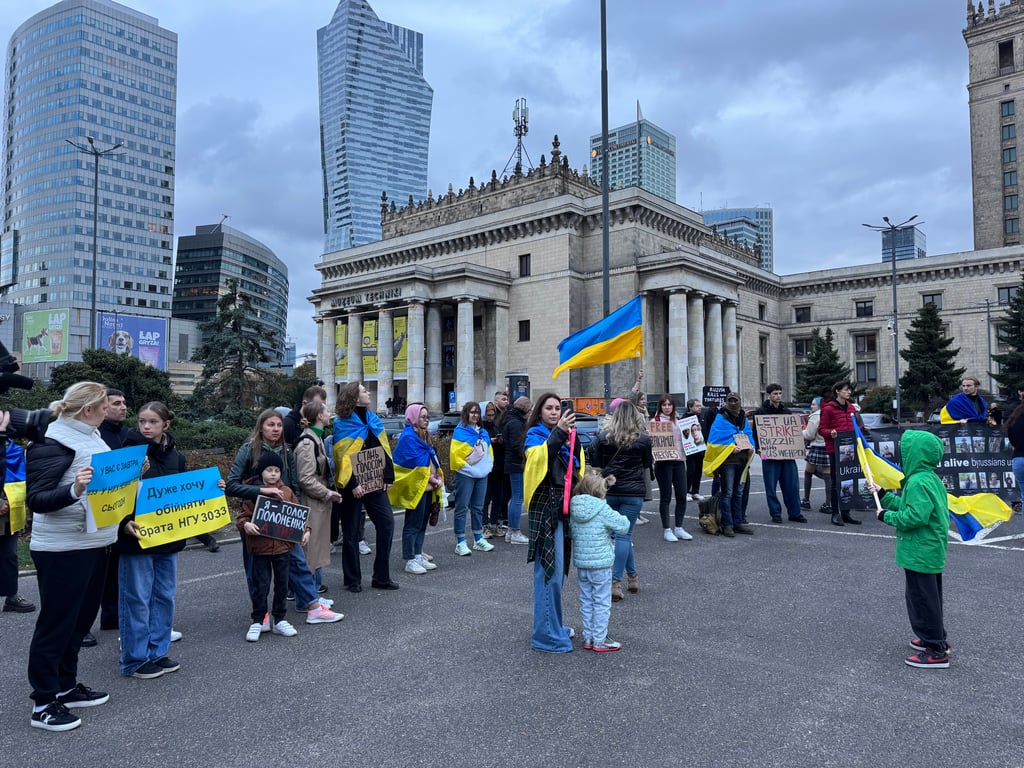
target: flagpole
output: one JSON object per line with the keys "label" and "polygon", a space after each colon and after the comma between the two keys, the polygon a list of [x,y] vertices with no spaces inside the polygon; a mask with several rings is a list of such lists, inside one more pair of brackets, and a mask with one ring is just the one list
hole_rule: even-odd
{"label": "flagpole", "polygon": [[[602,261],[603,317],[610,315],[610,283],[609,272],[610,268],[609,245],[609,209],[608,126],[608,90],[607,43],[606,0],[600,1],[601,51],[601,89],[602,111],[602,143],[601,147],[602,159],[601,187],[602,201]],[[604,385],[604,406],[605,414],[610,413],[611,369],[608,363],[603,365]]]}

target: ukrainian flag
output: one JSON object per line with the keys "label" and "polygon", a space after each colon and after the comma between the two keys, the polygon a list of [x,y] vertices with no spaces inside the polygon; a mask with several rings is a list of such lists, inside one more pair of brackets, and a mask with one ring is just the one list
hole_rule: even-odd
{"label": "ukrainian flag", "polygon": [[[525,462],[524,469],[524,507],[529,508],[530,502],[535,492],[548,473],[550,464],[547,441],[552,431],[542,424],[538,424],[531,428],[527,433],[524,443]],[[578,477],[582,477],[586,469],[584,455],[577,440],[576,447],[579,452],[574,459],[574,472]],[[559,451],[563,461],[567,467],[570,460],[568,444],[563,444]]]}
{"label": "ukrainian flag", "polygon": [[639,356],[643,353],[642,330],[642,311],[641,296],[633,299],[600,321],[577,332],[562,340],[558,345],[560,363],[553,372],[552,379],[556,378],[566,370],[600,365]]}
{"label": "ukrainian flag", "polygon": [[483,439],[487,452],[490,456],[493,465],[493,451],[490,436],[485,429],[476,430],[467,425],[460,423],[453,432],[450,445],[450,466],[452,471],[456,472],[467,465],[467,459],[478,441]]}
{"label": "ukrainian flag", "polygon": [[6,449],[6,473],[4,489],[10,508],[10,531],[12,535],[24,529],[26,524],[26,465],[24,448],[9,440]]}
{"label": "ukrainian flag", "polygon": [[961,420],[974,421],[985,421],[988,409],[987,402],[981,397],[982,413],[979,414],[973,403],[963,392],[955,394],[940,411],[940,424],[956,424]]}
{"label": "ukrainian flag", "polygon": [[[427,489],[432,465],[440,468],[434,448],[423,440],[410,425],[406,425],[396,445],[393,456],[395,481],[388,490],[389,499],[392,505],[406,509],[415,509]],[[444,484],[433,492],[438,500]]]}
{"label": "ukrainian flag", "polygon": [[335,483],[340,488],[345,488],[352,476],[351,455],[363,449],[370,432],[374,434],[387,455],[391,457],[390,443],[380,418],[374,413],[367,411],[365,424],[355,413],[344,419],[335,419],[334,424],[334,442],[333,453],[335,461]]}
{"label": "ukrainian flag", "polygon": [[[715,472],[734,452],[736,434],[745,433],[753,445],[753,436],[749,419],[745,419],[743,428],[739,429],[720,413],[715,419],[706,440],[706,449],[703,461],[703,471],[706,476],[713,477]],[[746,472],[753,457],[753,451],[751,451],[747,466],[744,470],[743,480],[746,480]]]}
{"label": "ukrainian flag", "polygon": [[856,419],[852,419],[855,435],[855,444],[859,464],[866,477],[883,489],[900,489],[905,475],[899,466],[878,455],[866,440]]}
{"label": "ukrainian flag", "polygon": [[950,518],[952,522],[951,531],[957,533],[962,541],[969,541],[981,534],[981,539],[992,529],[1009,520],[1013,510],[997,495],[990,493],[980,493],[958,497],[947,494]]}

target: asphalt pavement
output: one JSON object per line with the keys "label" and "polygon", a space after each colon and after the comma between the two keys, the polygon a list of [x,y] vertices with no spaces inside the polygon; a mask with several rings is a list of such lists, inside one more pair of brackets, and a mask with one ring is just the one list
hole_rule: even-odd
{"label": "asphalt pavement", "polygon": [[[298,637],[263,636],[255,645],[244,641],[249,609],[238,544],[181,553],[175,627],[186,636],[171,648],[182,669],[155,680],[123,679],[117,669],[117,632],[96,630],[100,645],[81,652],[80,680],[111,695],[107,705],[78,711],[84,722],[75,732],[52,733],[30,728],[26,660],[35,614],[0,613],[0,754],[11,768],[58,767],[325,766],[695,766],[738,767],[795,766],[1024,766],[1024,666],[1016,655],[1023,613],[1024,539],[1018,514],[981,545],[951,544],[944,585],[952,664],[948,670],[917,670],[903,664],[911,637],[903,597],[903,573],[893,564],[894,531],[861,512],[862,526],[834,527],[826,515],[808,511],[809,524],[771,524],[759,475],[755,477],[748,515],[756,534],[728,539],[702,534],[690,503],[685,524],[694,541],[664,543],[655,501],[644,506],[651,523],[636,528],[635,545],[641,592],[613,605],[609,636],[623,643],[622,651],[596,655],[577,646],[571,654],[551,655],[530,650],[531,571],[524,547],[497,541],[494,552],[456,557],[450,519],[428,533],[426,548],[440,568],[423,576],[405,574],[400,559],[401,517],[397,520],[391,570],[402,589],[388,593],[369,589],[370,557],[362,558],[365,588],[356,596],[341,589],[340,557],[324,578],[346,619],[334,625],[305,625],[302,613],[290,612]],[[564,618],[580,632],[576,581],[572,572],[565,587]],[[34,577],[25,577],[21,589],[30,600],[38,598]],[[819,482],[812,497],[815,511],[824,498]]]}

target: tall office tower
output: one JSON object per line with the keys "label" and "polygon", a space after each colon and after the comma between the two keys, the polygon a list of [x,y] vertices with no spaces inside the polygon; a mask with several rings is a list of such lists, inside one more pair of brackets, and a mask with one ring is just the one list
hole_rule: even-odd
{"label": "tall office tower", "polygon": [[407,205],[410,197],[418,202],[426,197],[428,152],[433,90],[423,78],[423,34],[381,21],[365,0],[341,0],[330,23],[317,32],[325,253],[381,240],[381,193],[400,206]]}
{"label": "tall office tower", "polygon": [[2,221],[0,225],[0,290],[7,300],[50,313],[48,331],[58,331],[64,351],[58,351],[55,332],[48,333],[52,354],[24,357],[43,363],[30,374],[46,378],[56,360],[80,360],[82,350],[93,346],[101,315],[113,312],[166,320],[170,316],[173,250],[177,35],[159,26],[157,19],[108,0],[64,0],[31,17],[14,32],[6,49]]}
{"label": "tall office tower", "polygon": [[181,236],[178,241],[173,307],[173,317],[202,323],[215,319],[218,311],[217,303],[228,280],[237,280],[240,293],[248,297],[254,311],[251,331],[258,336],[272,366],[281,365],[284,359],[287,324],[289,285],[287,266],[264,244],[239,230],[218,224],[197,226],[194,235]]}
{"label": "tall office tower", "polygon": [[[761,268],[772,272],[774,268],[773,249],[773,209],[769,207],[752,207],[750,208],[729,208],[706,210],[701,212],[706,225],[715,227],[719,234],[738,237],[741,243],[750,247],[760,244],[761,250]],[[756,229],[756,236],[751,231],[751,225]]]}
{"label": "tall office tower", "polygon": [[1017,106],[1024,90],[1024,4],[1021,0],[1003,0],[997,12],[994,0],[989,0],[987,14],[979,2],[976,7],[968,0],[966,24],[963,34],[968,50],[969,80],[968,87],[971,142],[974,225],[974,247],[979,250],[1019,244],[1021,240],[1020,191],[1017,174],[1024,169],[1018,167]]}
{"label": "tall office tower", "polygon": [[[926,237],[916,226],[912,225],[895,230],[895,255],[897,261],[916,258],[923,258],[927,256]],[[893,230],[881,230],[882,242],[881,250],[882,262],[891,262],[893,253]]]}
{"label": "tall office tower", "polygon": [[[643,117],[638,102],[636,122],[609,130],[608,141],[609,188],[614,189],[637,186],[672,202],[676,202],[676,140],[674,136]],[[598,133],[590,138],[591,160],[591,176],[600,183],[603,175],[602,136]]]}

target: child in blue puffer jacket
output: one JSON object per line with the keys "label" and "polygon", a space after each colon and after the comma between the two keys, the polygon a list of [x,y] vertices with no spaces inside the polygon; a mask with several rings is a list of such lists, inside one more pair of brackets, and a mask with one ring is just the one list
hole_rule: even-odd
{"label": "child in blue puffer jacket", "polygon": [[570,505],[570,523],[573,542],[573,557],[580,586],[580,599],[585,649],[601,652],[618,651],[622,644],[608,639],[607,632],[611,603],[611,581],[614,558],[614,533],[627,533],[630,524],[628,519],[611,508],[604,500],[608,490],[615,482],[614,476],[603,478],[598,472],[589,472],[577,483]]}

